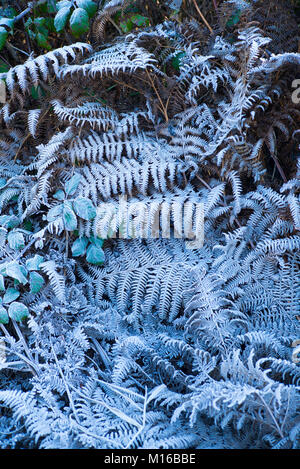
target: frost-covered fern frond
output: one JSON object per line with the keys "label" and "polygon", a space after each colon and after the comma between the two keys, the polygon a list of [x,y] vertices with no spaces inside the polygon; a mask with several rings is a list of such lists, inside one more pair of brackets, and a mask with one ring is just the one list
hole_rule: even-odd
{"label": "frost-covered fern frond", "polygon": [[78,42],[49,52],[36,58],[29,58],[24,64],[11,68],[7,73],[1,74],[1,77],[6,79],[6,83],[9,91],[12,93],[15,88],[16,88],[17,84],[23,93],[28,90],[29,86],[37,86],[41,80],[41,79],[46,82],[50,75],[58,76],[60,72],[61,66],[64,63],[68,63],[74,61],[78,56],[82,55],[87,51],[91,51],[92,47],[87,44]]}
{"label": "frost-covered fern frond", "polygon": [[[0,448],[93,449],[299,448],[299,248],[299,106],[291,97],[292,83],[297,78],[299,58],[290,41],[286,51],[281,38],[278,42],[269,21],[276,9],[287,19],[286,2],[226,0],[215,9],[215,2],[202,0],[200,9],[208,24],[204,25],[194,2],[185,2],[180,12],[169,13],[179,2],[161,2],[159,12],[153,2],[111,0],[101,6],[93,21],[90,44],[76,43],[48,52],[11,68],[4,76],[9,98],[0,110]],[[135,7],[154,22],[114,38],[120,18],[131,16]],[[39,98],[31,94],[32,86],[41,90]]]}

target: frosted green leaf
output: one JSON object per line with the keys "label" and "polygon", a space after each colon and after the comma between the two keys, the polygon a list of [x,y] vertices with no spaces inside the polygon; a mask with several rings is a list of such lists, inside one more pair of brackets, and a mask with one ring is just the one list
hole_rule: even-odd
{"label": "frosted green leaf", "polygon": [[74,257],[81,256],[85,254],[87,245],[88,243],[88,239],[84,237],[83,237],[75,240],[72,246],[71,251],[72,249],[72,254]]}
{"label": "frosted green leaf", "polygon": [[12,18],[11,18],[4,17],[0,18],[0,27],[3,27],[12,30],[14,26],[14,19]]}
{"label": "frosted green leaf", "polygon": [[4,27],[0,27],[0,51],[3,48],[6,42],[7,36],[8,38],[8,33],[6,29]]}
{"label": "frosted green leaf", "polygon": [[0,225],[6,228],[14,228],[19,225],[19,218],[14,215],[4,215],[0,216]]}
{"label": "frosted green leaf", "polygon": [[39,267],[42,262],[44,262],[44,257],[37,254],[34,257],[27,259],[26,263],[26,267],[28,271],[39,270]]}
{"label": "frosted green leaf", "polygon": [[61,205],[56,205],[56,206],[50,209],[47,215],[47,221],[49,222],[53,222],[59,218],[61,215],[62,217],[63,208],[63,204],[59,204]]}
{"label": "frosted green leaf", "polygon": [[77,219],[75,214],[73,210],[72,211],[71,203],[67,201],[63,204],[63,218],[65,229],[68,231],[74,231],[77,227]]}
{"label": "frosted green leaf", "polygon": [[95,237],[92,237],[88,239],[90,239],[90,240],[96,247],[101,248],[102,248],[104,241],[103,239]]}
{"label": "frosted green leaf", "polygon": [[8,235],[7,239],[8,241],[9,247],[14,250],[16,250],[23,249],[25,245],[24,234],[18,231],[11,231]]}
{"label": "frosted green leaf", "polygon": [[62,7],[57,13],[54,19],[54,25],[57,32],[59,32],[63,30],[64,29],[70,14],[70,7]]}
{"label": "frosted green leaf", "polygon": [[89,263],[96,265],[101,265],[105,261],[105,257],[104,253],[102,249],[97,247],[96,246],[91,244],[88,248],[87,250],[87,254],[86,259]]}
{"label": "frosted green leaf", "polygon": [[34,293],[32,294],[38,293],[41,289],[45,282],[43,276],[38,273],[34,271],[33,271],[31,272],[30,273],[30,293]]}
{"label": "frosted green leaf", "polygon": [[28,282],[26,277],[27,275],[27,270],[23,266],[18,264],[18,263],[14,261],[6,265],[6,274],[10,277],[19,281],[20,283],[25,284]]}
{"label": "frosted green leaf", "polygon": [[76,8],[73,12],[70,19],[70,26],[72,31],[75,36],[79,36],[89,30],[89,16],[87,12],[82,8]]}
{"label": "frosted green leaf", "polygon": [[16,300],[20,295],[20,293],[17,289],[10,287],[10,289],[9,287],[3,297],[3,303],[11,303],[11,302]]}
{"label": "frosted green leaf", "polygon": [[62,189],[58,189],[60,190],[57,190],[55,194],[53,196],[56,200],[60,200],[61,201],[65,199],[65,193]]}
{"label": "frosted green leaf", "polygon": [[66,196],[67,195],[72,195],[75,193],[82,178],[81,174],[75,173],[70,180],[66,182],[65,187]]}
{"label": "frosted green leaf", "polygon": [[96,209],[92,203],[89,199],[82,197],[78,197],[80,198],[75,199],[73,203],[73,206],[76,213],[79,217],[85,220],[92,220],[96,215]]}
{"label": "frosted green leaf", "polygon": [[15,321],[19,322],[27,318],[29,313],[27,306],[22,303],[16,302],[12,302],[14,303],[11,303],[8,309],[8,313],[11,319],[15,320]]}
{"label": "frosted green leaf", "polygon": [[2,306],[0,306],[0,323],[3,324],[8,324],[9,322],[9,318],[6,308],[5,308]]}
{"label": "frosted green leaf", "polygon": [[68,0],[64,0],[57,2],[56,7],[58,11],[62,9],[62,8],[66,8],[66,7],[70,8],[72,6],[72,2]]}
{"label": "frosted green leaf", "polygon": [[97,9],[97,5],[94,1],[90,0],[77,0],[77,5],[79,8],[83,8],[88,14],[90,18],[91,17],[96,13]]}
{"label": "frosted green leaf", "polygon": [[0,291],[5,291],[4,278],[2,274],[0,274]]}

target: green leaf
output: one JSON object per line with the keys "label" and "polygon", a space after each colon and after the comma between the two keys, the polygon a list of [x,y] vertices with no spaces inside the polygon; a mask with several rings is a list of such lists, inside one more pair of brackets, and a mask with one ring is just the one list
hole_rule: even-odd
{"label": "green leaf", "polygon": [[51,14],[56,12],[56,1],[52,0],[48,0],[47,3],[47,12]]}
{"label": "green leaf", "polygon": [[100,248],[102,248],[104,241],[105,240],[100,238],[94,237],[92,237],[88,239],[97,247]]}
{"label": "green leaf", "polygon": [[10,263],[6,265],[6,274],[10,277],[17,280],[22,284],[26,284],[28,282],[26,278],[28,273],[24,266],[18,264],[18,262],[14,261]]}
{"label": "green leaf", "polygon": [[136,14],[131,16],[131,21],[138,26],[148,26],[150,23],[149,18],[141,15],[140,14]]}
{"label": "green leaf", "polygon": [[5,73],[9,71],[10,67],[5,62],[0,60],[0,73]]}
{"label": "green leaf", "polygon": [[23,228],[28,231],[31,232],[33,231],[33,225],[30,219],[25,219],[23,222]]}
{"label": "green leaf", "polygon": [[63,204],[59,204],[50,209],[47,215],[47,221],[49,222],[53,222],[62,216],[63,210]]}
{"label": "green leaf", "polygon": [[70,7],[62,7],[57,13],[54,19],[54,25],[57,32],[59,32],[63,30],[64,29],[68,19],[70,15]]}
{"label": "green leaf", "polygon": [[9,229],[12,228],[14,228],[19,225],[19,218],[14,215],[4,215],[0,216],[0,226],[2,226]]}
{"label": "green leaf", "polygon": [[[42,89],[40,85],[36,86],[32,86],[31,89],[31,95],[33,98],[34,99],[39,99],[43,96],[45,95],[45,91]],[[34,40],[36,36],[35,33],[33,38]]]}
{"label": "green leaf", "polygon": [[50,17],[46,18],[45,19],[45,27],[50,31],[55,33],[56,31],[56,30],[54,26],[54,19]]}
{"label": "green leaf", "polygon": [[14,24],[14,20],[13,18],[9,18],[4,17],[0,18],[0,26],[5,28],[8,30],[6,31],[13,30]]}
{"label": "green leaf", "polygon": [[37,254],[33,257],[26,260],[26,267],[28,271],[34,271],[39,270],[39,267],[42,262],[44,262],[44,257]]}
{"label": "green leaf", "polygon": [[87,250],[87,254],[86,258],[87,262],[88,262],[95,265],[102,265],[105,260],[105,255],[102,249],[95,246],[96,245],[91,244],[88,248]]}
{"label": "green leaf", "polygon": [[133,29],[134,25],[130,18],[129,19],[121,20],[119,24],[121,29],[124,33],[128,33],[129,32]]}
{"label": "green leaf", "polygon": [[180,52],[174,56],[172,61],[172,65],[174,69],[179,70],[181,63],[181,58],[185,56],[187,54],[184,52]]}
{"label": "green leaf", "polygon": [[86,251],[87,243],[88,245],[88,240],[86,237],[82,237],[75,240],[73,244],[71,249],[72,251],[72,255],[75,257],[84,255]]}
{"label": "green leaf", "polygon": [[0,291],[5,291],[4,277],[1,273],[0,276]]}
{"label": "green leaf", "polygon": [[86,33],[89,29],[89,17],[87,12],[82,8],[76,8],[73,12],[70,19],[70,26],[72,31],[75,36],[79,36],[84,33]]}
{"label": "green leaf", "polygon": [[72,6],[72,2],[67,0],[65,0],[57,2],[56,7],[58,11],[62,9],[62,8],[66,8],[66,7],[70,8]]}
{"label": "green leaf", "polygon": [[35,294],[38,293],[44,284],[45,282],[43,276],[38,273],[34,271],[33,271],[31,272],[30,273],[30,293],[31,293]]}
{"label": "green leaf", "polygon": [[6,42],[7,36],[8,38],[8,33],[4,27],[0,27],[0,51],[3,48]]}
{"label": "green leaf", "polygon": [[48,41],[46,36],[40,32],[39,31],[36,35],[36,40],[39,47],[49,50],[51,49],[51,47]]}
{"label": "green leaf", "polygon": [[63,218],[65,229],[68,231],[74,231],[77,227],[77,219],[75,214],[69,201],[65,201],[63,205]]}
{"label": "green leaf", "polygon": [[6,272],[6,267],[8,263],[6,262],[2,263],[0,265],[0,274],[4,276],[7,275]]}
{"label": "green leaf", "polygon": [[236,10],[232,16],[231,16],[226,24],[226,27],[230,27],[234,26],[239,22],[242,12],[239,8],[237,11]]}
{"label": "green leaf", "polygon": [[45,18],[43,17],[39,17],[35,18],[33,22],[38,28],[44,25],[45,23]]}
{"label": "green leaf", "polygon": [[76,2],[78,7],[81,8],[82,8],[88,13],[89,17],[92,17],[96,12],[98,8],[97,9],[97,5],[94,1],[90,0],[77,0]]}
{"label": "green leaf", "polygon": [[[10,18],[14,18],[17,14],[15,8],[11,7],[8,7],[4,8],[0,8],[0,17],[5,16],[3,17]],[[7,3],[9,2],[4,2]],[[2,3],[4,3],[3,1]]]}
{"label": "green leaf", "polygon": [[57,190],[53,196],[56,200],[60,200],[61,201],[65,199],[65,193],[62,189],[58,189],[60,190]]}
{"label": "green leaf", "polygon": [[27,31],[30,38],[30,39],[35,40],[36,38],[36,33],[29,29],[28,31]]}
{"label": "green leaf", "polygon": [[67,197],[68,195],[72,195],[75,193],[82,178],[81,174],[75,173],[70,180],[65,183],[65,190]]}
{"label": "green leaf", "polygon": [[20,292],[16,289],[11,287],[10,288],[9,287],[3,297],[3,303],[10,303],[15,300],[20,296]]}
{"label": "green leaf", "polygon": [[3,324],[8,324],[9,322],[9,318],[6,308],[5,308],[2,306],[0,306],[0,323]]}
{"label": "green leaf", "polygon": [[14,250],[19,250],[24,248],[25,244],[24,235],[19,231],[14,231],[14,230],[9,233],[7,238],[8,242],[10,248]]}
{"label": "green leaf", "polygon": [[14,321],[20,322],[28,317],[29,311],[27,307],[27,306],[22,303],[16,302],[12,302],[14,303],[11,303],[8,309],[8,313],[11,319],[16,320]]}
{"label": "green leaf", "polygon": [[76,214],[81,218],[85,220],[91,220],[95,218],[96,216],[96,209],[90,200],[86,198],[82,197],[79,197],[73,201],[73,206]]}
{"label": "green leaf", "polygon": [[24,25],[25,27],[25,29],[27,29],[33,24],[33,20],[30,16],[26,21]]}

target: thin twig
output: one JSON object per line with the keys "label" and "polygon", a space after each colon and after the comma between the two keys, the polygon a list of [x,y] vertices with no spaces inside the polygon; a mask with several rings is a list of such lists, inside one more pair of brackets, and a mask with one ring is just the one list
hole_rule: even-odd
{"label": "thin twig", "polygon": [[170,121],[169,120],[167,113],[167,110],[164,104],[163,103],[161,98],[156,88],[152,78],[147,69],[146,68],[146,72],[148,77],[155,92],[157,96],[161,106],[161,109],[164,115],[166,122]]}
{"label": "thin twig", "polygon": [[213,34],[213,30],[205,18],[201,11],[196,2],[196,0],[192,0],[197,11],[202,20],[209,30],[211,34]]}

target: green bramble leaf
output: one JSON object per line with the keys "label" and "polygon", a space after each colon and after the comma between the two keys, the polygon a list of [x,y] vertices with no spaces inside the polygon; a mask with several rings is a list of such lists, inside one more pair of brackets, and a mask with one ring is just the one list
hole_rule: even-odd
{"label": "green bramble leaf", "polygon": [[98,248],[102,248],[104,241],[105,240],[100,238],[94,237],[92,237],[88,239],[92,242],[90,243],[92,243]]}
{"label": "green bramble leaf", "polygon": [[58,11],[62,9],[63,8],[67,8],[65,7],[71,8],[72,4],[72,2],[68,0],[65,0],[57,2],[56,6],[57,10]]}
{"label": "green bramble leaf", "polygon": [[47,215],[47,221],[50,222],[54,222],[58,218],[62,216],[63,210],[63,204],[60,204],[55,206],[50,209]]}
{"label": "green bramble leaf", "polygon": [[84,255],[86,251],[86,248],[88,244],[88,240],[86,237],[82,237],[75,240],[71,248],[72,254],[75,257]]}
{"label": "green bramble leaf", "polygon": [[9,233],[7,238],[8,242],[10,248],[14,250],[18,250],[23,249],[25,245],[25,241],[23,233],[20,233],[22,232],[16,230],[15,232],[14,230]]}
{"label": "green bramble leaf", "polygon": [[34,271],[39,270],[40,267],[39,267],[42,262],[44,262],[44,257],[37,254],[33,257],[26,260],[26,267],[28,271]]}
{"label": "green bramble leaf", "polygon": [[8,36],[8,32],[7,31],[4,27],[0,27],[0,51],[3,48],[6,42]]}
{"label": "green bramble leaf", "polygon": [[3,297],[3,303],[7,304],[12,302],[16,300],[20,295],[20,293],[17,289],[10,287],[10,289],[9,287]]}
{"label": "green bramble leaf", "polygon": [[178,70],[180,69],[181,61],[182,57],[183,57],[187,54],[184,52],[180,52],[174,56],[172,60],[172,65],[174,69]]}
{"label": "green bramble leaf", "polygon": [[19,265],[17,261],[13,261],[6,265],[6,275],[16,280],[22,284],[26,284],[28,282],[26,277],[28,273],[26,269],[21,265]]}
{"label": "green bramble leaf", "polygon": [[6,308],[4,308],[1,304],[0,306],[0,324],[8,324],[9,322],[9,318]]}
{"label": "green bramble leaf", "polygon": [[4,277],[1,273],[0,276],[0,291],[5,291]]}
{"label": "green bramble leaf", "polygon": [[71,11],[70,7],[64,7],[60,9],[59,10],[54,19],[54,25],[57,32],[61,32],[65,27],[68,20],[70,16]]}
{"label": "green bramble leaf", "polygon": [[4,17],[0,18],[0,27],[4,27],[8,32],[13,30],[14,24],[14,20],[13,18],[9,18]]}
{"label": "green bramble leaf", "polygon": [[57,190],[53,196],[56,200],[58,200],[63,201],[65,198],[65,193],[62,189],[58,189],[60,190]]}
{"label": "green bramble leaf", "polygon": [[86,258],[87,262],[88,262],[95,265],[101,265],[103,264],[105,260],[105,256],[104,251],[100,248],[96,247],[96,246],[92,244],[88,247],[87,252]]}
{"label": "green bramble leaf", "polygon": [[45,18],[43,17],[38,17],[36,18],[35,18],[33,22],[36,27],[38,28],[42,27],[45,23]]}
{"label": "green bramble leaf", "polygon": [[40,291],[45,282],[43,277],[37,272],[33,271],[29,273],[30,289],[30,293],[36,294],[37,293]]}
{"label": "green bramble leaf", "polygon": [[71,179],[66,182],[65,185],[65,190],[67,197],[68,195],[72,195],[75,193],[82,178],[82,177],[80,174],[76,173],[71,177]]}
{"label": "green bramble leaf", "polygon": [[63,210],[62,214],[65,228],[68,231],[74,231],[77,227],[77,219],[75,214],[73,210],[72,211],[72,206],[70,202],[69,201],[65,201],[63,205]]}
{"label": "green bramble leaf", "polygon": [[133,23],[138,26],[149,26],[150,22],[148,17],[143,16],[139,14],[135,14],[137,15],[132,15],[130,19],[131,19],[132,23]]}
{"label": "green bramble leaf", "polygon": [[[10,68],[5,62],[0,60],[0,73],[4,73],[8,72]],[[1,179],[3,179],[2,177]]]}
{"label": "green bramble leaf", "polygon": [[89,17],[93,17],[96,12],[98,8],[96,3],[94,1],[90,0],[77,0],[76,3],[79,8],[82,8],[88,13]]}
{"label": "green bramble leaf", "polygon": [[41,32],[37,32],[36,36],[36,40],[39,47],[49,50],[51,49],[51,47],[48,41],[47,42],[47,37],[43,34]]}
{"label": "green bramble leaf", "polygon": [[72,33],[76,36],[79,36],[85,33],[89,30],[89,16],[87,12],[82,8],[76,8],[73,12],[70,19],[70,25]]}
{"label": "green bramble leaf", "polygon": [[19,224],[19,218],[14,215],[4,215],[0,216],[0,226],[2,226],[9,229],[12,229],[18,226]]}
{"label": "green bramble leaf", "polygon": [[27,307],[27,306],[22,303],[16,302],[12,302],[14,303],[11,303],[8,309],[8,313],[11,319],[15,320],[16,322],[20,322],[28,317],[29,311]]}
{"label": "green bramble leaf", "polygon": [[242,12],[239,8],[238,10],[235,11],[232,16],[231,16],[226,24],[226,27],[231,27],[236,25],[240,20]]}
{"label": "green bramble leaf", "polygon": [[76,214],[81,218],[88,221],[94,219],[96,216],[96,209],[90,200],[86,198],[82,197],[79,197],[73,201],[73,206]]}

